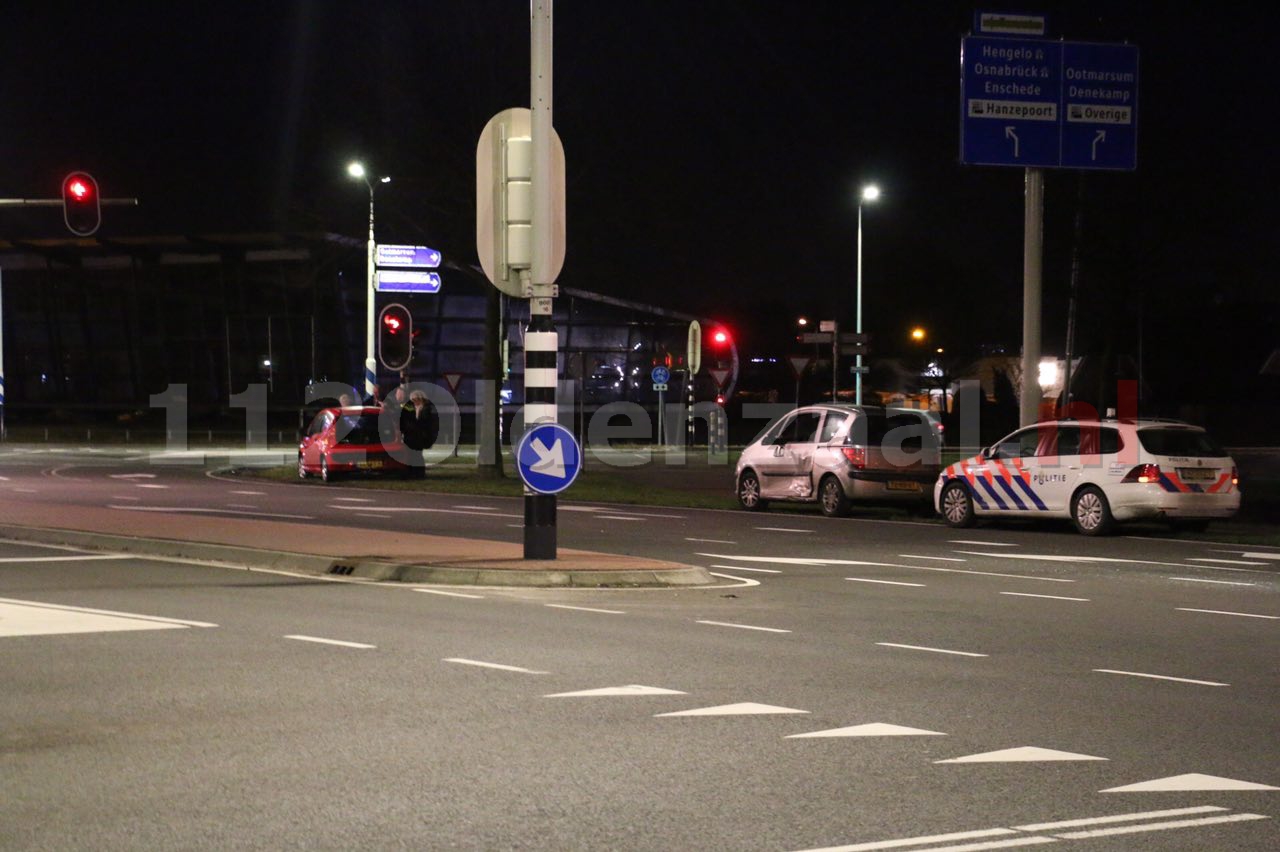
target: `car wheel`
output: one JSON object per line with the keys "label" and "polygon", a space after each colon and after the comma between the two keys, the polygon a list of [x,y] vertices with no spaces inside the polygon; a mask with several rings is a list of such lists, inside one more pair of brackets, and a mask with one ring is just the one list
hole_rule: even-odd
{"label": "car wheel", "polygon": [[337,475],[330,471],[327,459],[328,458],[322,455],[321,462],[321,471],[320,475],[323,482],[327,484],[336,481]]}
{"label": "car wheel", "polygon": [[955,528],[965,528],[973,526],[976,520],[972,497],[966,487],[958,482],[952,482],[944,487],[940,499],[942,516],[947,526]]}
{"label": "car wheel", "polygon": [[1114,526],[1114,519],[1104,494],[1095,486],[1086,486],[1073,496],[1071,508],[1072,519],[1078,532],[1091,536],[1100,536],[1108,534]]}
{"label": "car wheel", "polygon": [[761,497],[761,491],[760,482],[756,474],[752,471],[745,471],[739,479],[737,491],[738,500],[741,507],[749,511],[762,511],[768,508],[768,502]]}
{"label": "car wheel", "polygon": [[850,503],[842,485],[836,476],[829,474],[822,479],[819,488],[819,501],[822,512],[828,517],[844,517],[849,513]]}
{"label": "car wheel", "polygon": [[298,460],[298,478],[304,480],[309,478],[309,474],[305,468],[302,455],[303,454],[299,453]]}

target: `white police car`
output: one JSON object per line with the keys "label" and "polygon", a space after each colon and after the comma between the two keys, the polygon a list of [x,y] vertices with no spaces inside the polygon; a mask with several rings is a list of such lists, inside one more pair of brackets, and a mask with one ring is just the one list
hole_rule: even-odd
{"label": "white police car", "polygon": [[945,467],[934,486],[934,505],[949,527],[969,527],[980,517],[1070,518],[1080,534],[1101,536],[1111,531],[1115,523],[1134,520],[1165,520],[1176,528],[1203,530],[1212,519],[1229,518],[1238,512],[1241,500],[1236,467],[1231,457],[1201,428],[1171,421],[1143,420],[1125,422],[1060,420],[1039,423],[1016,431],[977,456]]}

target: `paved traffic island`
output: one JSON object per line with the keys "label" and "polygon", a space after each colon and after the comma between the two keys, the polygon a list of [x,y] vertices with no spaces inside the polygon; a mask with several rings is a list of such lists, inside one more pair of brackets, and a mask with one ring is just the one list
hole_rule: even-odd
{"label": "paved traffic island", "polygon": [[149,512],[145,513],[78,507],[74,513],[51,520],[46,507],[0,500],[0,538],[233,565],[252,569],[286,571],[336,578],[347,577],[378,581],[433,584],[524,587],[687,587],[717,583],[705,568],[647,558],[561,548],[555,560],[524,560],[522,544],[422,534],[380,531],[373,534],[366,528],[203,516],[197,519],[180,513]]}

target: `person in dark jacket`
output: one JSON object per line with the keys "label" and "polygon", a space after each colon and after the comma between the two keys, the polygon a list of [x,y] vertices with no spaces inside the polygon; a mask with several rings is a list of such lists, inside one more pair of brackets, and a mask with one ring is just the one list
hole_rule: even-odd
{"label": "person in dark jacket", "polygon": [[[414,389],[409,395],[409,404],[403,409],[400,419],[400,429],[404,445],[412,450],[421,452],[431,448],[438,437],[439,425],[438,413],[423,391]],[[420,470],[425,476],[425,463]]]}

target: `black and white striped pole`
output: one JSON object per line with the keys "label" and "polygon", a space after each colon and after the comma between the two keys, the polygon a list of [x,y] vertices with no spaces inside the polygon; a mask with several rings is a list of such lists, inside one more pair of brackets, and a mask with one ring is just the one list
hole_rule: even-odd
{"label": "black and white striped pole", "polygon": [[[565,248],[564,151],[552,123],[552,0],[535,0],[531,4],[531,109],[508,109],[492,118],[482,133],[477,150],[477,252],[490,282],[509,295],[530,300],[530,322],[525,335],[525,395],[524,424],[526,430],[541,423],[557,423],[558,337],[552,318],[557,276],[563,264]],[[556,495],[542,494],[525,487],[524,558],[553,560],[556,556]],[[512,446],[518,445],[520,436],[513,435]]]}

